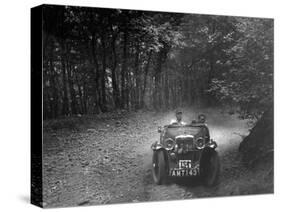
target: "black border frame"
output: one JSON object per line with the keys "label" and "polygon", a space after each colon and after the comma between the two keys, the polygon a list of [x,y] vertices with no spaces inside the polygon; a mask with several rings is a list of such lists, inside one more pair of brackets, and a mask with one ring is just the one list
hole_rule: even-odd
{"label": "black border frame", "polygon": [[43,181],[42,158],[42,138],[43,134],[42,127],[42,109],[43,111],[42,96],[43,93],[42,88],[42,71],[43,55],[42,51],[43,33],[42,27],[43,21],[43,9],[42,5],[32,8],[31,9],[31,204],[41,207],[43,207]]}

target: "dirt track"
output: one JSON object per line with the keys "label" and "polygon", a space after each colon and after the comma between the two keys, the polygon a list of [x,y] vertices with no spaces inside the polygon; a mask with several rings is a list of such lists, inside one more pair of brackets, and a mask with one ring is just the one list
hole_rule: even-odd
{"label": "dirt track", "polygon": [[150,148],[152,142],[158,139],[157,126],[168,123],[173,117],[173,113],[164,113],[142,112],[128,114],[124,113],[107,114],[93,117],[87,117],[88,124],[78,130],[63,129],[59,130],[46,130],[44,134],[44,158],[43,163],[44,207],[63,207],[67,206],[133,202],[183,199],[201,197],[231,195],[256,193],[265,191],[252,190],[252,185],[247,186],[248,178],[255,174],[245,168],[241,164],[237,149],[242,136],[248,133],[246,122],[237,119],[235,115],[225,115],[215,110],[192,111],[185,111],[184,116],[185,121],[192,121],[198,112],[204,112],[207,116],[211,137],[218,142],[218,149],[221,159],[221,171],[220,184],[213,188],[206,188],[198,182],[170,182],[166,185],[157,186],[153,183],[151,175],[151,160],[152,152]]}

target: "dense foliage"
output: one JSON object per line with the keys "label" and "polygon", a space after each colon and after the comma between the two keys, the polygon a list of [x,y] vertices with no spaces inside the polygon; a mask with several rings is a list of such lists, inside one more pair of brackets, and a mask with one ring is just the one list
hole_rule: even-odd
{"label": "dense foliage", "polygon": [[219,105],[233,105],[242,113],[248,115],[259,115],[272,105],[273,97],[273,20],[267,19],[215,16],[111,9],[53,6],[45,6],[43,13],[43,48],[44,62],[43,66],[44,76],[44,118],[55,118],[66,115],[98,113],[116,109],[171,109],[179,106],[192,105],[208,106]]}

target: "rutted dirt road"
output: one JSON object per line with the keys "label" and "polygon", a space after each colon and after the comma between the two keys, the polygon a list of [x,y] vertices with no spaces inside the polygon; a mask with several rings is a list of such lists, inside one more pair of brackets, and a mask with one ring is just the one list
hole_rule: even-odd
{"label": "rutted dirt road", "polygon": [[210,129],[211,138],[217,141],[218,149],[221,159],[221,171],[220,184],[213,188],[207,188],[196,182],[183,182],[177,183],[172,181],[168,184],[159,186],[154,184],[151,175],[151,164],[152,152],[150,148],[152,142],[158,139],[157,126],[167,124],[174,116],[173,112],[167,113],[142,112],[132,113],[119,113],[107,114],[91,117],[78,117],[73,121],[86,119],[88,123],[76,129],[60,129],[50,122],[44,131],[43,178],[44,207],[63,207],[67,206],[133,202],[183,199],[201,197],[231,195],[257,193],[259,189],[252,189],[255,182],[248,184],[249,178],[257,174],[242,167],[237,149],[243,135],[248,135],[247,123],[237,119],[235,115],[222,114],[216,110],[193,110],[184,112],[184,120],[188,122],[195,118],[200,111],[207,115],[207,122]]}

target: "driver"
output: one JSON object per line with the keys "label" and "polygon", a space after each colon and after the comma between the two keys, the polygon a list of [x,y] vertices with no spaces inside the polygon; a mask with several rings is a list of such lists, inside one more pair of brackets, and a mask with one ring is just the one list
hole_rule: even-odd
{"label": "driver", "polygon": [[172,120],[170,124],[177,125],[186,125],[186,123],[182,121],[182,111],[178,109],[178,111],[177,109],[175,113],[176,117],[176,120]]}

